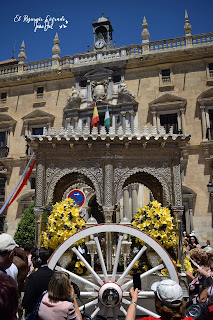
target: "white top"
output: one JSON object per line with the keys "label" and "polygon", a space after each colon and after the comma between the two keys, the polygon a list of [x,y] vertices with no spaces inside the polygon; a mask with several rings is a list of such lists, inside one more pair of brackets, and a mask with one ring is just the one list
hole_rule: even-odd
{"label": "white top", "polygon": [[14,263],[12,263],[10,267],[7,269],[6,268],[6,273],[12,277],[15,281],[17,284],[18,269]]}

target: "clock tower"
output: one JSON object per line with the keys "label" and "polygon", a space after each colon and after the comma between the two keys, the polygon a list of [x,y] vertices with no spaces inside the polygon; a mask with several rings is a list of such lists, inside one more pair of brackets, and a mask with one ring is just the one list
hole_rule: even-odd
{"label": "clock tower", "polygon": [[92,22],[93,28],[94,45],[93,49],[95,50],[99,50],[104,49],[113,48],[112,34],[113,30],[112,26],[109,20],[103,16],[103,12],[102,11],[102,16],[96,21],[94,20],[93,24]]}

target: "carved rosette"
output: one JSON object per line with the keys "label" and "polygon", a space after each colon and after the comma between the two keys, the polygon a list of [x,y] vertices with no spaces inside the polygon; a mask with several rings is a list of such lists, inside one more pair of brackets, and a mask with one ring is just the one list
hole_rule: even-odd
{"label": "carved rosette", "polygon": [[46,205],[52,202],[55,188],[58,181],[63,177],[71,173],[79,173],[85,175],[89,179],[90,179],[93,185],[95,190],[97,203],[102,206],[103,202],[103,174],[102,169],[97,163],[94,167],[94,162],[88,162],[83,164],[75,162],[76,163],[61,163],[59,162],[51,165],[46,171],[46,184],[45,188],[46,192],[45,197],[46,201],[45,202]]}

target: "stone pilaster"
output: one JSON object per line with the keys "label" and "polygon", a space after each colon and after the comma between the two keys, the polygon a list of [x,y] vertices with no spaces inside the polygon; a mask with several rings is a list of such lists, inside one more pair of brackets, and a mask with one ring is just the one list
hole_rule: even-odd
{"label": "stone pilaster", "polygon": [[35,223],[35,244],[36,248],[40,247],[41,230],[41,226],[42,216],[44,209],[43,207],[34,207]]}
{"label": "stone pilaster", "polygon": [[185,134],[186,134],[185,123],[185,116],[184,118],[185,109],[180,109],[181,117],[181,125],[182,133]]}
{"label": "stone pilaster", "polygon": [[173,163],[173,184],[174,202],[175,206],[182,206],[182,192],[181,188],[182,184],[181,177],[180,158],[180,156],[179,152],[175,152],[174,154]]}
{"label": "stone pilaster", "polygon": [[206,123],[205,106],[200,106],[201,111],[202,125],[202,136],[203,140],[206,140],[206,134],[207,130]]}
{"label": "stone pilaster", "polygon": [[44,188],[44,173],[45,171],[43,162],[41,160],[37,159],[36,165],[37,163],[36,172],[36,186],[35,205],[34,212],[36,217],[35,236],[35,242],[37,247],[39,247],[40,237],[41,219],[44,208],[44,193],[45,195]]}
{"label": "stone pilaster", "polygon": [[178,226],[178,257],[177,257],[183,268],[183,252],[182,235],[182,219],[184,208],[183,206],[177,206],[172,208],[174,216],[176,217]]}

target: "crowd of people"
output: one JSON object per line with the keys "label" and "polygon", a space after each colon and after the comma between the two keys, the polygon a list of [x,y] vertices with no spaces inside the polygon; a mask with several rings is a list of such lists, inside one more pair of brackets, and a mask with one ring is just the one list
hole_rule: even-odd
{"label": "crowd of people", "polygon": [[10,320],[23,319],[23,308],[25,312],[26,319],[31,319],[32,314],[38,314],[36,319],[45,320],[58,320],[62,319],[73,320],[82,320],[82,318],[75,295],[73,287],[69,278],[69,273],[54,271],[48,267],[47,262],[50,256],[50,252],[46,248],[34,249],[27,246],[23,249],[19,248],[12,237],[9,234],[3,233],[0,236],[0,320]]}
{"label": "crowd of people", "polygon": [[[69,274],[65,272],[54,271],[48,268],[47,262],[50,256],[50,252],[45,248],[35,249],[31,246],[27,245],[22,249],[17,246],[14,240],[9,234],[3,233],[0,238],[0,320],[30,319],[32,313],[37,314],[37,319],[44,320],[82,320],[82,316],[80,312],[73,287],[69,278]],[[169,279],[154,283],[151,288],[155,293],[155,308],[161,320],[213,320],[213,250],[208,239],[206,245],[201,247],[198,237],[194,232],[188,235],[184,232],[183,237],[184,252],[190,257],[191,264],[193,268],[193,272],[188,270],[185,271],[189,284],[188,298],[183,298],[183,292],[179,284]],[[136,308],[139,290],[131,288],[130,293],[131,299],[125,320],[134,320],[136,316]],[[149,316],[142,319],[145,320],[153,320],[153,316]],[[79,249],[84,254],[85,249],[82,245]]]}

